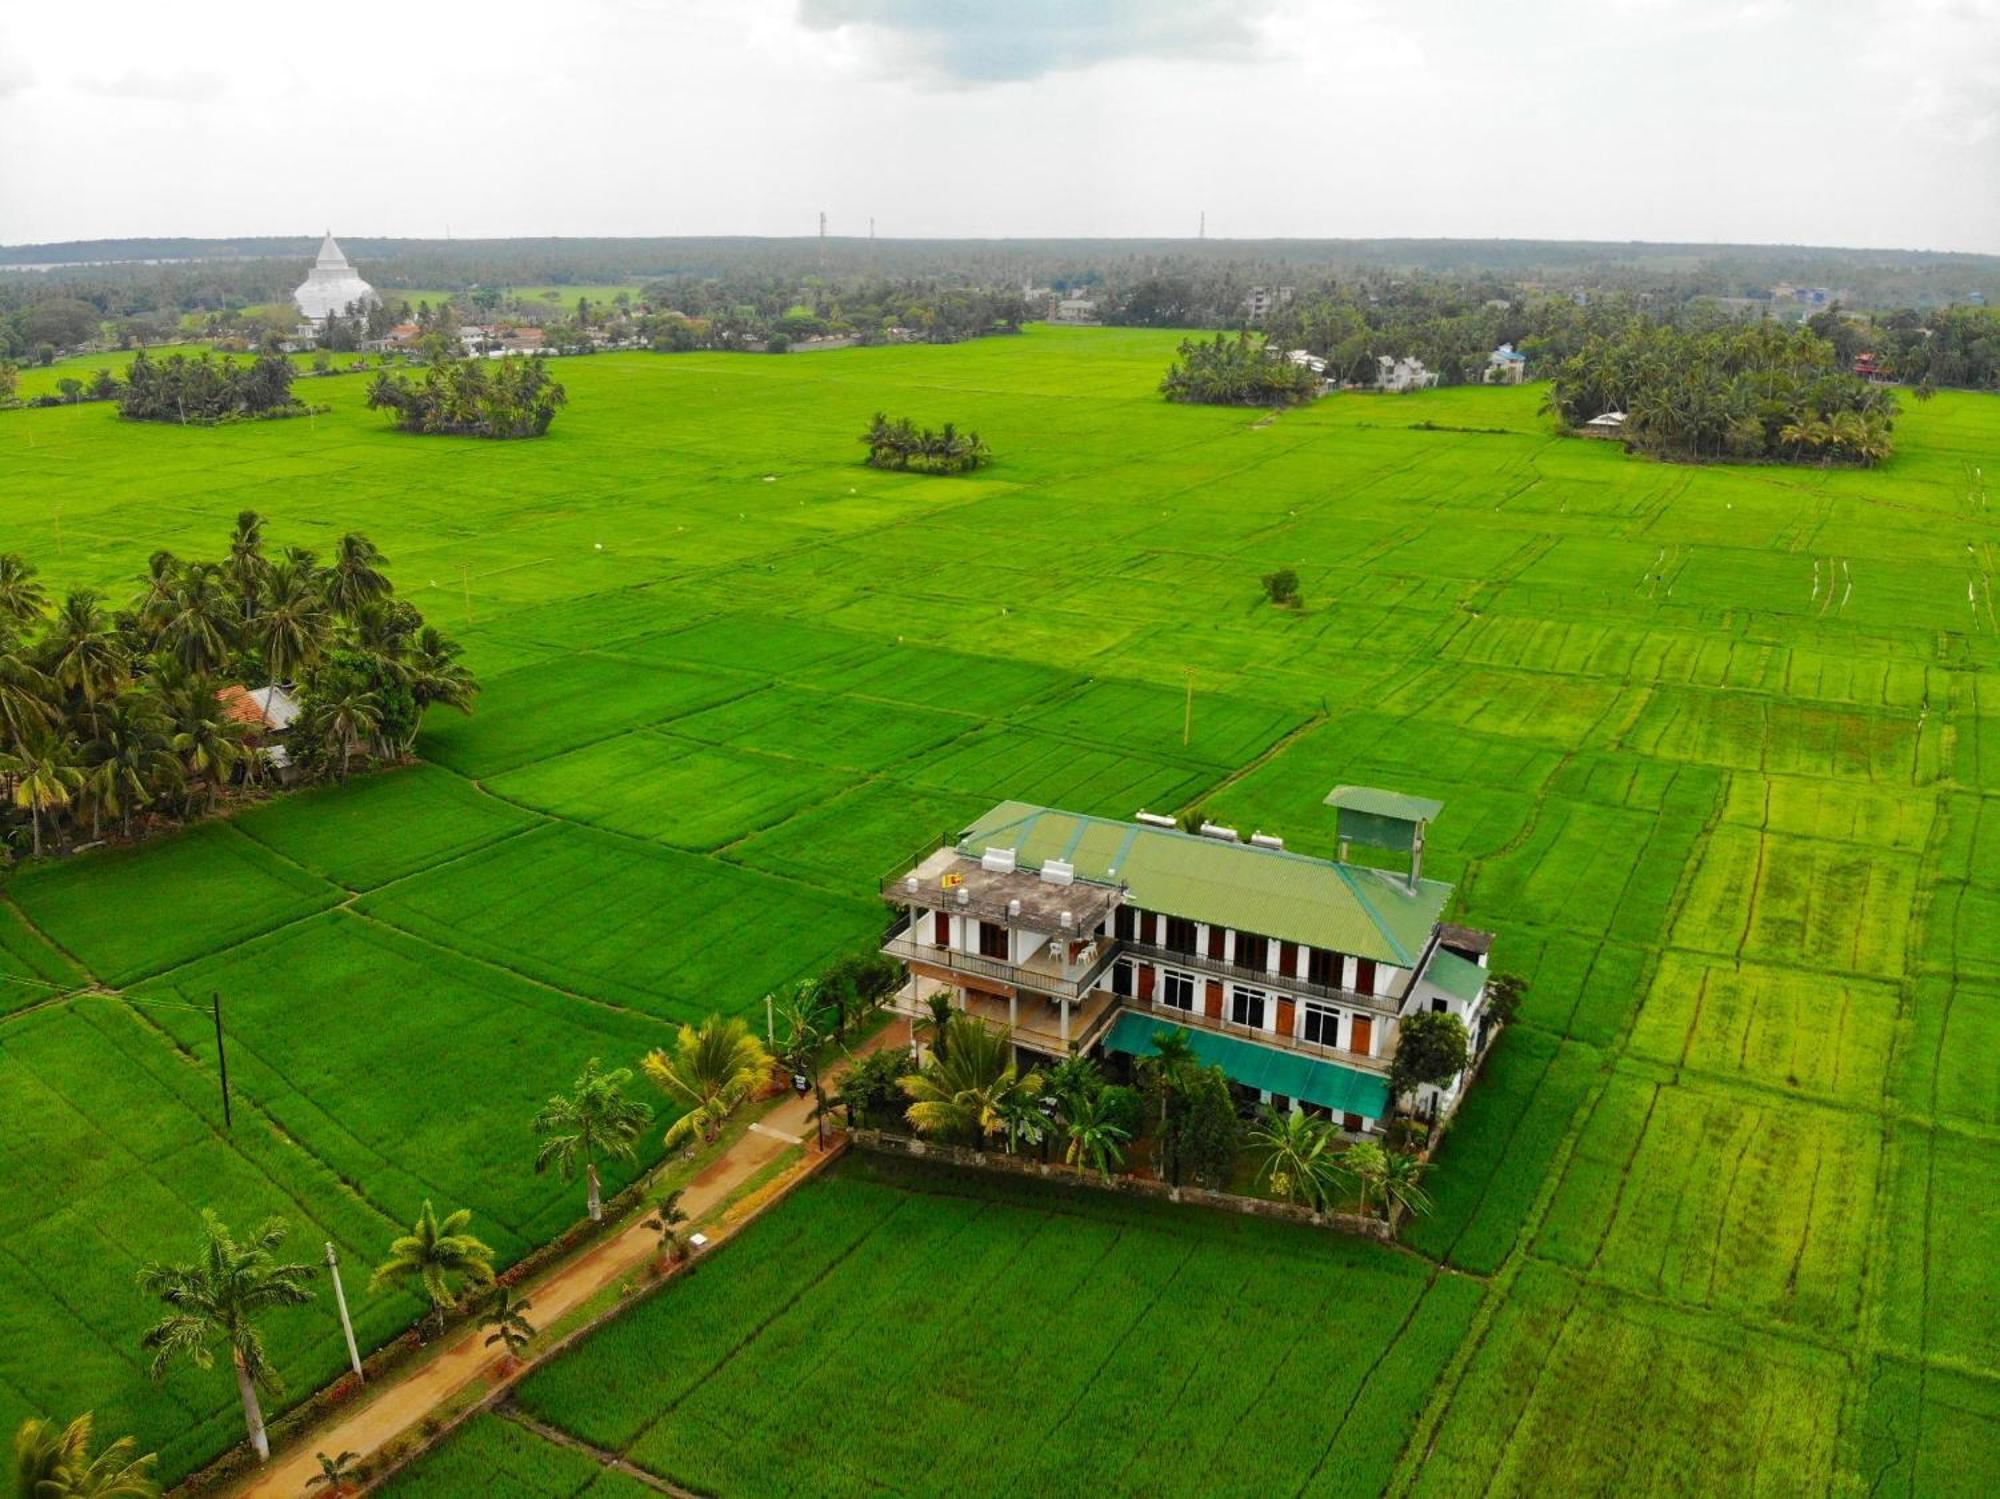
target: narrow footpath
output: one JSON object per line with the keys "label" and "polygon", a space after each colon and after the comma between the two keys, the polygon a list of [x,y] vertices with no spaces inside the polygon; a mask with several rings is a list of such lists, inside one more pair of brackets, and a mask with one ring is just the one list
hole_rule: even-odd
{"label": "narrow footpath", "polygon": [[[381,1385],[371,1387],[366,1403],[295,1437],[266,1464],[225,1491],[241,1499],[312,1499],[307,1483],[320,1475],[316,1454],[349,1452],[366,1461],[482,1376],[496,1388],[514,1383],[537,1367],[541,1356],[532,1354],[511,1374],[501,1375],[502,1352],[484,1346],[485,1329],[468,1326],[438,1355]],[[699,1173],[682,1192],[681,1207],[689,1216],[683,1234],[707,1228],[703,1220],[779,1156],[809,1145],[815,1130],[812,1097],[789,1097],[756,1118],[745,1134]],[[518,1288],[533,1304],[532,1318],[537,1326],[547,1328],[657,1255],[661,1238],[637,1217],[628,1226]],[[909,1023],[898,1018],[858,1049],[859,1056],[888,1045],[909,1045]],[[823,1074],[829,1093],[845,1066],[838,1064]]]}

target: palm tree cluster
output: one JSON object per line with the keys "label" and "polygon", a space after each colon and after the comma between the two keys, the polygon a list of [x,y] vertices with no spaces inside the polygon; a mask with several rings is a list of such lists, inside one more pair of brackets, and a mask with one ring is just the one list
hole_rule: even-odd
{"label": "palm tree cluster", "polygon": [[1731,458],[1872,465],[1889,457],[1897,400],[1888,390],[1843,371],[1831,343],[1806,330],[1765,323],[1692,332],[1635,319],[1618,333],[1593,337],[1557,366],[1547,408],[1574,427],[1613,410],[1627,413],[1622,433],[1637,448],[1664,458],[1700,460]]}
{"label": "palm tree cluster", "polygon": [[368,393],[368,408],[390,410],[395,426],[406,432],[505,438],[535,437],[545,434],[558,408],[568,403],[565,388],[551,377],[545,355],[496,359],[439,357],[431,362],[417,381],[403,375],[379,374]]}
{"label": "palm tree cluster", "polygon": [[255,779],[262,762],[219,694],[229,684],[289,684],[299,688],[300,712],[287,745],[301,769],[347,772],[357,749],[387,758],[408,754],[425,707],[442,702],[469,712],[478,684],[459,662],[460,648],[394,595],[382,555],[358,532],[342,536],[328,564],[303,547],[268,555],[260,515],[240,513],[227,552],[216,561],[182,561],[166,550],[153,553],[143,585],[126,608],[114,609],[92,590],[73,590],[54,608],[32,565],[15,553],[0,556],[0,838],[39,855],[50,836],[62,845],[114,829],[130,836],[137,816],[181,818],[214,803],[235,778]]}
{"label": "palm tree cluster", "polygon": [[302,415],[310,409],[292,396],[293,365],[281,353],[262,354],[244,366],[227,357],[218,360],[206,353],[191,358],[180,353],[155,362],[142,350],[135,355],[118,396],[122,418],[209,426],[222,421]]}
{"label": "palm tree cluster", "polygon": [[1279,356],[1262,338],[1241,330],[1233,336],[1219,333],[1211,340],[1186,339],[1178,346],[1177,357],[1158,387],[1168,400],[1187,403],[1276,407],[1300,404],[1314,399],[1321,390],[1321,378],[1309,368]]}
{"label": "palm tree cluster", "polygon": [[1350,1184],[1358,1192],[1360,1216],[1367,1217],[1376,1201],[1385,1213],[1394,1205],[1412,1212],[1426,1211],[1430,1201],[1419,1185],[1425,1167],[1418,1155],[1388,1151],[1372,1140],[1362,1140],[1342,1148],[1341,1137],[1330,1120],[1299,1111],[1279,1111],[1267,1108],[1249,1134],[1249,1144],[1263,1156],[1258,1181],[1292,1202],[1320,1213],[1329,1212]]}
{"label": "palm tree cluster", "polygon": [[910,1100],[905,1116],[910,1126],[922,1133],[978,1146],[999,1144],[1011,1155],[1025,1146],[1039,1149],[1046,1160],[1049,1146],[1059,1146],[1065,1163],[1106,1176],[1124,1164],[1126,1148],[1140,1130],[1142,1106],[1134,1090],[1109,1084],[1095,1060],[1069,1056],[1046,1072],[1019,1070],[1010,1036],[971,1015],[956,1012],[933,1029],[931,1054],[921,1070],[901,1076],[899,1085]]}
{"label": "palm tree cluster", "polygon": [[891,420],[883,413],[875,413],[867,431],[859,438],[868,448],[867,464],[877,468],[947,474],[970,472],[991,461],[992,453],[976,431],[960,434],[953,423],[946,422],[940,430],[918,429],[908,417]]}

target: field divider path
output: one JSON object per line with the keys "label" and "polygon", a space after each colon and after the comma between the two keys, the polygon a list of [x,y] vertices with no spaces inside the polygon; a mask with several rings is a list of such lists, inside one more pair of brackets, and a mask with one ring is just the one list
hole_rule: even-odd
{"label": "field divider path", "polygon": [[568,1432],[539,1420],[508,1399],[501,1402],[493,1409],[495,1415],[521,1427],[547,1442],[584,1454],[607,1469],[616,1471],[653,1490],[683,1499],[704,1499],[694,1491],[679,1487],[616,1454],[596,1446]]}
{"label": "field divider path", "polygon": [[[527,1356],[510,1369],[504,1366],[504,1355],[484,1346],[482,1327],[459,1328],[435,1355],[368,1389],[361,1405],[344,1409],[329,1422],[296,1433],[267,1464],[222,1491],[237,1499],[312,1499],[318,1451],[351,1451],[364,1461],[394,1446],[482,1379],[491,1383],[489,1395],[458,1414],[462,1417],[488,1405],[596,1325],[591,1322]],[[735,1194],[788,1153],[800,1152],[799,1181],[836,1157],[837,1152],[806,1153],[771,1136],[777,1131],[802,1134],[811,1125],[812,1098],[785,1097],[759,1118],[770,1130],[742,1135],[686,1185],[681,1201],[689,1220],[683,1232],[704,1231],[714,1245],[753,1221],[781,1194],[764,1194],[747,1212],[731,1216]],[[538,1323],[548,1328],[655,1260],[661,1249],[659,1233],[644,1224],[647,1209],[635,1209],[623,1226],[596,1240],[517,1289],[533,1301]],[[906,1045],[907,1033],[892,1023],[856,1051],[856,1058],[888,1045]],[[844,1070],[844,1063],[827,1073],[830,1080]],[[434,1433],[440,1438],[454,1421]]]}

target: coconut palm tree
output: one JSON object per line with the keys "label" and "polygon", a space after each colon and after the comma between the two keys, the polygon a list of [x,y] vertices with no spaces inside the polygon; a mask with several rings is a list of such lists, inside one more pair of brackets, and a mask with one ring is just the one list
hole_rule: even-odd
{"label": "coconut palm tree", "polygon": [[1385,1153],[1384,1164],[1377,1184],[1382,1193],[1385,1212],[1393,1205],[1412,1213],[1427,1213],[1432,1203],[1419,1184],[1425,1169],[1424,1162],[1415,1154],[1396,1152]]}
{"label": "coconut palm tree", "polygon": [[1249,1144],[1265,1155],[1256,1179],[1296,1204],[1323,1212],[1340,1170],[1335,1133],[1328,1121],[1300,1112],[1265,1109],[1248,1137]]}
{"label": "coconut palm tree", "polygon": [[1186,1070],[1200,1063],[1189,1032],[1184,1026],[1154,1032],[1151,1043],[1153,1050],[1137,1059],[1137,1069],[1144,1085],[1158,1097],[1161,1125],[1165,1125],[1170,1094]]}
{"label": "coconut palm tree", "polygon": [[264,591],[256,613],[250,620],[248,632],[272,683],[292,681],[320,658],[331,621],[311,561],[302,563],[291,556],[267,569]]}
{"label": "coconut palm tree", "polygon": [[344,781],[348,776],[353,748],[376,733],[381,724],[381,703],[377,694],[361,685],[349,672],[328,673],[333,678],[330,689],[322,695],[314,694],[310,700],[311,718],[307,731],[330,753],[339,755],[339,779]]}
{"label": "coconut palm tree", "polygon": [[1364,1140],[1351,1145],[1340,1158],[1340,1168],[1357,1182],[1359,1189],[1359,1213],[1364,1217],[1369,1215],[1371,1195],[1385,1185],[1389,1170],[1387,1154],[1381,1145],[1371,1140]]}
{"label": "coconut palm tree", "polygon": [[159,791],[171,786],[180,773],[180,763],[171,752],[168,719],[150,693],[131,693],[117,699],[92,716],[96,728],[86,748],[88,768],[84,776],[94,819],[100,809],[119,817],[123,833],[130,835],[132,810],[150,805]]}
{"label": "coconut palm tree", "polygon": [[170,688],[167,700],[170,719],[169,749],[179,758],[185,778],[205,785],[209,810],[214,809],[219,791],[250,753],[245,743],[246,726],[226,714],[206,679],[196,678]]}
{"label": "coconut palm tree", "polygon": [[195,564],[179,571],[153,612],[158,621],[157,647],[189,673],[204,674],[221,672],[228,664],[241,627],[240,608],[219,569],[207,564]]}
{"label": "coconut palm tree", "polygon": [[58,722],[60,716],[52,700],[55,693],[55,686],[20,650],[6,649],[4,637],[0,637],[0,748],[23,743],[30,735],[50,729]]}
{"label": "coconut palm tree", "polygon": [[526,1314],[532,1310],[533,1302],[525,1297],[517,1299],[512,1289],[506,1286],[494,1285],[480,1306],[479,1327],[495,1329],[484,1340],[484,1346],[503,1345],[507,1356],[515,1359],[537,1330]]}
{"label": "coconut palm tree", "polygon": [[459,1284],[491,1285],[495,1278],[490,1247],[465,1231],[473,1215],[469,1209],[457,1210],[440,1222],[427,1198],[410,1232],[394,1239],[389,1247],[389,1258],[376,1268],[370,1280],[370,1290],[415,1281],[430,1304],[437,1329],[442,1330],[445,1312],[457,1304]]}
{"label": "coconut palm tree", "polygon": [[88,705],[115,694],[127,675],[127,655],[102,607],[101,596],[89,590],[76,590],[67,595],[51,626],[47,643],[49,676]]}
{"label": "coconut palm tree", "polygon": [[1068,1141],[1065,1159],[1068,1164],[1096,1170],[1107,1182],[1111,1171],[1123,1162],[1123,1144],[1129,1140],[1129,1131],[1109,1118],[1101,1092],[1085,1095],[1065,1105],[1064,1127]]}
{"label": "coconut palm tree", "polygon": [[239,1244],[212,1211],[203,1211],[204,1242],[198,1258],[184,1264],[147,1263],[138,1273],[138,1287],[165,1303],[169,1313],[144,1333],[140,1346],[153,1354],[151,1373],[157,1380],[176,1358],[186,1358],[198,1368],[211,1368],[217,1346],[226,1347],[232,1362],[251,1443],[260,1461],[267,1460],[270,1452],[257,1391],[277,1392],[283,1385],[267,1358],[258,1318],[268,1310],[303,1304],[313,1299],[307,1284],[316,1272],[314,1264],[277,1262],[276,1255],[289,1230],[283,1219],[270,1219],[246,1242]]}
{"label": "coconut palm tree", "polygon": [[332,1457],[323,1450],[315,1453],[315,1460],[321,1470],[307,1479],[306,1488],[310,1490],[324,1486],[328,1499],[345,1499],[357,1481],[356,1466],[359,1460],[358,1454],[345,1450]]}
{"label": "coconut palm tree", "polygon": [[587,1185],[587,1211],[592,1222],[602,1221],[603,1210],[598,1162],[600,1155],[632,1160],[636,1143],[652,1116],[651,1106],[623,1095],[633,1075],[629,1068],[601,1071],[598,1058],[589,1059],[569,1095],[553,1094],[533,1122],[534,1132],[545,1137],[534,1162],[538,1174],[553,1165],[564,1181],[572,1179],[581,1161]]}
{"label": "coconut palm tree", "polygon": [[256,616],[269,571],[269,563],[263,552],[263,519],[255,510],[241,510],[236,518],[224,567],[237,595],[242,619],[247,623]]}
{"label": "coconut palm tree", "polygon": [[942,1030],[943,1047],[935,1051],[923,1071],[900,1078],[900,1085],[912,1101],[905,1113],[910,1124],[921,1132],[983,1141],[1006,1131],[1009,1107],[1020,1099],[1037,1100],[1043,1091],[1043,1077],[1037,1073],[1020,1074],[1014,1059],[1011,1038],[972,1016],[959,1013]]}
{"label": "coconut palm tree", "polygon": [[678,1227],[688,1221],[689,1215],[679,1206],[683,1189],[676,1188],[664,1195],[654,1207],[651,1216],[644,1220],[644,1226],[656,1232],[660,1237],[662,1251],[678,1260],[686,1258],[687,1248],[678,1233]]}
{"label": "coconut palm tree", "polygon": [[381,570],[389,561],[364,534],[351,532],[342,535],[336,545],[334,560],[328,571],[325,593],[328,603],[339,613],[350,619],[357,618],[365,606],[386,599],[392,591],[392,583]]}
{"label": "coconut palm tree", "polygon": [[93,1456],[90,1450],[94,1417],[86,1412],[62,1427],[47,1419],[28,1419],[17,1429],[14,1440],[14,1493],[21,1499],[155,1499],[161,1488],[151,1473],[157,1455],[135,1456],[136,1444],[132,1437],[121,1437]]}
{"label": "coconut palm tree", "polygon": [[14,752],[0,756],[0,775],[11,780],[13,803],[30,813],[32,852],[38,858],[41,851],[41,833],[44,820],[68,807],[84,786],[84,773],[75,763],[73,745],[52,732],[44,731],[22,742]]}
{"label": "coconut palm tree", "polygon": [[716,1139],[730,1113],[768,1079],[773,1060],[741,1018],[711,1015],[698,1027],[681,1025],[673,1053],[655,1049],[641,1061],[645,1074],[673,1099],[688,1107],[667,1129],[664,1144],[671,1150],[698,1132],[705,1143]]}
{"label": "coconut palm tree", "polygon": [[0,621],[18,628],[39,622],[45,614],[48,604],[48,596],[44,587],[36,581],[37,569],[19,553],[0,553]]}
{"label": "coconut palm tree", "polygon": [[1060,1107],[1066,1113],[1083,1100],[1095,1097],[1104,1087],[1103,1071],[1094,1058],[1082,1055],[1071,1055],[1060,1059],[1044,1076],[1044,1091],[1057,1099]]}

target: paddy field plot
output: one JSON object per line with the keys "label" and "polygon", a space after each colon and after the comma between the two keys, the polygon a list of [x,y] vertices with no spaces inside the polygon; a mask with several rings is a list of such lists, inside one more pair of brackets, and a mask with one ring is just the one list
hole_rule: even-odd
{"label": "paddy field plot", "polygon": [[[552,1422],[698,1486],[750,1492],[928,1471],[1171,1490],[1190,1451],[1255,1492],[1531,1492],[1549,1471],[1616,1492],[1991,1492],[2000,1338],[1987,1285],[2000,1199],[2000,633],[1967,603],[2000,531],[1965,480],[2000,457],[2000,400],[1947,392],[1902,414],[1896,458],[1876,471],[1668,467],[1546,433],[1533,388],[1337,398],[1279,415],[1165,405],[1154,390],[1177,334],[1053,329],[948,348],[874,348],[798,358],[623,355],[561,361],[571,400],[545,440],[507,444],[407,438],[364,409],[361,380],[311,381],[320,417],[205,431],[120,423],[104,405],[0,414],[0,532],[54,583],[128,597],[154,548],[214,554],[239,508],[264,511],[279,546],[367,532],[428,618],[462,639],[485,688],[476,716],[434,715],[413,768],[281,800],[178,837],[15,872],[0,891],[0,1156],[19,1239],[3,1253],[0,1420],[92,1408],[184,1472],[234,1439],[228,1381],[140,1375],[131,1265],[186,1250],[205,1205],[243,1227],[272,1210],[365,1263],[425,1194],[471,1208],[509,1259],[574,1219],[580,1194],[531,1173],[526,1119],[592,1055],[623,1065],[709,1011],[756,1015],[764,994],[881,934],[876,882],[925,844],[1009,796],[1116,816],[1191,810],[1331,854],[1333,784],[1380,784],[1444,799],[1425,860],[1531,990],[1441,1146],[1403,1256],[1314,1248],[1299,1291],[1235,1225],[1185,1230],[852,1172],[758,1226],[652,1312],[712,1357],[713,1389],[651,1360],[641,1387],[579,1354],[533,1386]],[[834,1376],[802,1351],[833,1329],[890,1371],[918,1347],[955,1420],[906,1430],[907,1377],[866,1432],[826,1426]],[[875,409],[978,427],[999,456],[970,480],[876,473],[853,438]],[[610,1493],[617,1487],[501,1417],[476,1429],[519,1493]],[[1205,1356],[1239,1302],[1252,1340],[1328,1328],[1346,1352],[1285,1344],[1250,1415],[1243,1370]],[[337,1333],[322,1304],[273,1330],[294,1393],[338,1368]],[[837,1263],[914,1235],[974,1276],[843,1278]],[[218,992],[230,1017],[236,1130],[219,1128],[212,1032],[196,1007]],[[1048,1447],[1009,1446],[989,1412],[1025,1390]],[[1013,1280],[1062,1231],[1105,1253]],[[1299,609],[1271,609],[1257,579],[1288,565],[1303,581]],[[363,1337],[393,1336],[412,1309],[370,1299]],[[445,1455],[402,1480],[440,1494],[456,1481]],[[749,1398],[748,1374],[782,1366],[784,1399]],[[1115,1381],[1073,1377],[1108,1353]]]}
{"label": "paddy field plot", "polygon": [[[1379,1247],[1298,1228],[859,1157],[797,1193],[751,1232],[520,1387],[516,1404],[530,1418],[700,1492],[768,1493],[805,1481],[818,1493],[984,1491],[1203,1493],[1370,1493],[1383,1485],[1430,1388],[1486,1293],[1483,1284]],[[1293,1440],[1270,1441],[1262,1416],[1273,1408],[1316,1412]],[[476,1430],[460,1440],[479,1451],[494,1439]],[[454,1465],[450,1444],[430,1461]]]}

